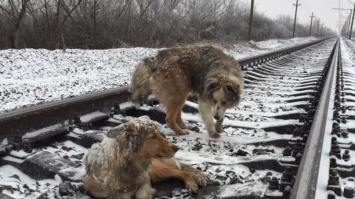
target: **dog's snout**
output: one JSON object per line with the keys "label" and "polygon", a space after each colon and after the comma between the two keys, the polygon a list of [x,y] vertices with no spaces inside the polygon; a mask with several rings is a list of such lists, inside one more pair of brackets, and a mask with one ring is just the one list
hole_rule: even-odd
{"label": "dog's snout", "polygon": [[174,145],[173,146],[173,150],[175,154],[180,148],[178,146]]}
{"label": "dog's snout", "polygon": [[216,115],[213,117],[217,120],[219,120],[221,118],[217,115]]}

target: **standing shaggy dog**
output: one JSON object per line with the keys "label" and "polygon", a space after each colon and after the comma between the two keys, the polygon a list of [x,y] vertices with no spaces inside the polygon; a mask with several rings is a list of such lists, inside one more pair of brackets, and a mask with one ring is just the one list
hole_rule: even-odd
{"label": "standing shaggy dog", "polygon": [[[147,58],[141,63],[137,67],[133,74],[131,85],[133,103],[140,104],[142,100],[152,93],[156,96],[159,101],[166,107],[167,114],[166,121],[170,128],[178,135],[188,134],[188,129],[192,128],[185,124],[181,118],[181,112],[185,102],[191,92],[197,94],[198,98],[199,110],[208,132],[211,137],[216,138],[220,136],[221,127],[226,109],[234,107],[239,103],[243,86],[243,76],[237,61],[220,50],[210,46],[204,47],[196,47],[174,48],[160,51],[156,57],[152,58]],[[213,117],[217,120],[216,125],[214,123]]]}
{"label": "standing shaggy dog", "polygon": [[96,197],[102,198],[103,197],[125,199],[131,199],[134,195],[136,199],[151,199],[153,191],[148,173],[148,169],[152,158],[173,157],[178,148],[171,143],[164,137],[159,132],[156,125],[147,116],[143,116],[132,120],[108,131],[107,136],[101,143],[94,144],[85,156],[84,161],[86,172],[84,179],[84,188],[91,194]]}

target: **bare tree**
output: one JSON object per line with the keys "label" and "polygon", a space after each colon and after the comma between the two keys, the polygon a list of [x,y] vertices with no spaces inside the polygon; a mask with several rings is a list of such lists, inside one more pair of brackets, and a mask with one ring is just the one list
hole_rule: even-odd
{"label": "bare tree", "polygon": [[[206,40],[233,42],[246,39],[248,27],[249,11],[247,4],[237,0],[114,0],[0,0],[0,48],[22,48],[26,47],[55,49],[60,48],[107,48],[127,46],[144,46],[157,47],[198,42]],[[256,10],[254,15],[253,38],[257,40],[281,37],[282,38],[290,37],[289,33],[292,28],[292,21],[289,16],[282,16],[274,21],[261,14]],[[306,28],[298,24],[297,35],[303,36]],[[330,34],[331,30],[326,32]]]}
{"label": "bare tree", "polygon": [[10,27],[11,31],[9,38],[10,40],[10,47],[13,48],[17,48],[18,46],[18,36],[17,36],[21,23],[25,16],[27,7],[27,2],[28,4],[29,0],[13,1],[15,0],[8,0],[8,7],[3,7],[5,6],[0,5],[0,9],[4,12],[9,16],[9,19],[13,21],[13,27]]}

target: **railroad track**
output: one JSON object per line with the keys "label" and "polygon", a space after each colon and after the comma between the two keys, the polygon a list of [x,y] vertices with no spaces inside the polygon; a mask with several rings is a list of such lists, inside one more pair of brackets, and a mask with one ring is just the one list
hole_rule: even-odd
{"label": "railroad track", "polygon": [[219,139],[210,139],[199,118],[196,101],[192,97],[184,107],[183,119],[197,126],[199,130],[184,136],[176,136],[164,123],[164,110],[155,99],[151,99],[137,110],[129,101],[128,87],[82,96],[4,113],[0,115],[0,180],[0,198],[91,198],[84,194],[80,185],[84,170],[81,159],[89,147],[103,138],[108,130],[134,117],[148,115],[157,122],[169,139],[182,149],[175,156],[182,161],[189,163],[206,173],[209,177],[208,186],[201,188],[197,194],[191,195],[185,190],[181,182],[172,180],[153,185],[158,189],[156,198],[267,198],[271,199],[306,198],[353,198],[355,186],[353,132],[354,134],[355,107],[354,58],[350,52],[355,52],[353,42],[331,38],[246,59],[240,60],[245,76],[245,87],[241,103],[237,108],[228,110],[224,123],[224,132]]}

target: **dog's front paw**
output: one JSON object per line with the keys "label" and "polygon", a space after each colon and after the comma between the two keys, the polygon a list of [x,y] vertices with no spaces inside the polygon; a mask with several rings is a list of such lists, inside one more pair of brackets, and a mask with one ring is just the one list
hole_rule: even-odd
{"label": "dog's front paw", "polygon": [[193,181],[187,181],[185,184],[187,190],[192,193],[196,193],[198,189],[198,185]]}
{"label": "dog's front paw", "polygon": [[189,124],[185,124],[185,127],[187,128],[184,128],[192,131],[199,132],[199,128],[197,126]]}
{"label": "dog's front paw", "polygon": [[199,186],[206,186],[207,184],[208,177],[203,173],[201,172],[199,173],[194,175],[193,177],[195,181],[198,185]]}
{"label": "dog's front paw", "polygon": [[215,138],[219,138],[220,136],[220,135],[217,131],[213,130],[215,131],[210,131],[208,132],[210,136],[210,137]]}

